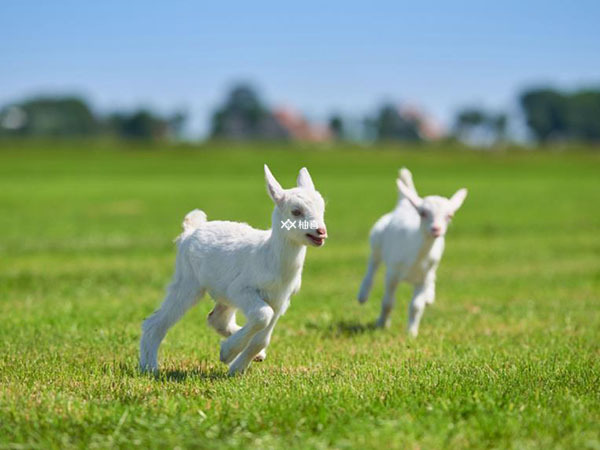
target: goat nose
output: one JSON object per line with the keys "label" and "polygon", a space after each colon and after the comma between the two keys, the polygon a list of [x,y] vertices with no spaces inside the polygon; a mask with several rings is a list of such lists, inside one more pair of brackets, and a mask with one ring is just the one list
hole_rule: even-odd
{"label": "goat nose", "polygon": [[318,227],[316,231],[320,236],[324,236],[327,235],[327,231],[325,227]]}
{"label": "goat nose", "polygon": [[431,229],[432,233],[437,234],[439,234],[441,231],[441,227],[437,226],[433,226]]}

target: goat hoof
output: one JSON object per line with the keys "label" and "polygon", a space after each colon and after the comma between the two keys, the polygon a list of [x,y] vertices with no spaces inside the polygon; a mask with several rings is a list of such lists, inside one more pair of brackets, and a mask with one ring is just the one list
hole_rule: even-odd
{"label": "goat hoof", "polygon": [[244,374],[245,368],[240,367],[233,365],[229,368],[228,375],[228,376],[233,377]]}
{"label": "goat hoof", "polygon": [[389,328],[391,322],[388,320],[382,320],[380,319],[376,321],[375,326],[376,328],[385,329]]}
{"label": "goat hoof", "polygon": [[144,374],[158,374],[158,367],[156,366],[152,366],[147,364],[145,365],[141,365],[140,363],[139,367],[139,371]]}
{"label": "goat hoof", "polygon": [[220,361],[226,364],[230,364],[234,359],[236,355],[231,352],[227,345],[227,341],[223,341],[221,344],[220,351]]}
{"label": "goat hoof", "polygon": [[267,351],[263,350],[255,356],[253,360],[256,362],[263,362],[266,358],[266,352]]}

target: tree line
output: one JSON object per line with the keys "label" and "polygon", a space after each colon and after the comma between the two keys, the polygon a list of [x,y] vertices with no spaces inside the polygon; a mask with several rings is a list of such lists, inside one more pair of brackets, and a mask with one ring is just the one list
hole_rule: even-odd
{"label": "tree line", "polygon": [[[575,141],[575,142],[600,143],[600,89],[585,89],[573,91],[565,91],[548,88],[527,89],[521,93],[518,99],[520,110],[532,139],[540,144]],[[454,127],[455,134],[460,138],[466,138],[470,135],[477,134],[487,136],[496,141],[504,141],[507,137],[507,127],[509,119],[506,113],[495,113],[476,108],[466,108],[458,113]]]}
{"label": "tree line", "polygon": [[[452,138],[467,142],[496,144],[510,140],[510,125],[517,120],[524,122],[532,140],[540,144],[574,141],[592,143],[600,143],[600,89],[588,89],[569,91],[547,88],[525,89],[518,97],[519,113],[511,115],[502,111],[490,111],[476,107],[463,108],[457,112],[449,134],[441,134],[428,117],[415,108],[399,106],[391,102],[382,103],[372,114],[357,118],[341,114],[332,114],[326,123],[316,127],[297,113],[270,108],[263,100],[255,88],[247,84],[238,84],[232,88],[212,116],[209,133],[210,139],[245,140],[295,140],[399,141],[416,142]],[[148,109],[97,114],[84,99],[72,96],[61,97],[37,97],[10,104],[0,109],[0,136],[45,137],[69,137],[112,136],[125,139],[148,140],[181,139],[187,118],[181,111],[166,116]]]}
{"label": "tree line", "polygon": [[95,113],[87,102],[82,98],[74,96],[53,96],[51,97],[36,97],[8,105],[0,110],[0,135],[19,137],[80,137],[111,136],[127,139],[159,140],[179,137],[186,119],[185,114],[179,111],[169,116],[161,115],[148,109],[138,109],[131,111],[117,111],[102,115]]}

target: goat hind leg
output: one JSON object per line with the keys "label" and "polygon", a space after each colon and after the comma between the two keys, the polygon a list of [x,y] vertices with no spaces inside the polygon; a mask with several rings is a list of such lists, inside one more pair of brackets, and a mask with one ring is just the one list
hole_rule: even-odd
{"label": "goat hind leg", "polygon": [[236,309],[223,303],[217,302],[214,308],[209,314],[207,318],[208,324],[219,334],[224,337],[228,337],[234,334],[242,328],[236,322]]}
{"label": "goat hind leg", "polygon": [[143,371],[156,371],[158,368],[158,349],[168,330],[172,326],[184,315],[186,311],[196,303],[203,293],[192,280],[180,280],[174,282],[169,286],[166,297],[160,308],[144,321],[142,327],[142,335],[140,343],[140,369]]}
{"label": "goat hind leg", "polygon": [[361,304],[367,301],[372,287],[373,281],[374,276],[381,261],[380,256],[377,251],[374,250],[371,255],[368,263],[367,272],[361,284],[358,296],[358,300]]}

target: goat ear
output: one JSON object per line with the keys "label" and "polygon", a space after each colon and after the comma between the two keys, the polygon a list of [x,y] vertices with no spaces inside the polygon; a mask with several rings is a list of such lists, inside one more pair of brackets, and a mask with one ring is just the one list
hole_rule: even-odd
{"label": "goat ear", "polygon": [[315,190],[315,187],[310,175],[308,171],[304,166],[300,171],[297,180],[297,186],[303,188],[311,190]]}
{"label": "goat ear", "polygon": [[265,163],[264,167],[265,177],[267,188],[269,195],[276,204],[279,204],[282,200],[284,196],[284,192],[283,189],[279,183],[275,178],[268,167]]}
{"label": "goat ear", "polygon": [[397,179],[396,181],[399,192],[406,198],[407,198],[416,209],[420,209],[424,201],[419,197],[417,193],[406,185],[401,179]]}
{"label": "goat ear", "polygon": [[466,188],[460,188],[450,199],[450,203],[453,211],[455,211],[459,209],[463,203],[466,197],[468,192]]}
{"label": "goat ear", "polygon": [[412,174],[406,167],[402,167],[399,171],[399,178],[406,186],[414,191],[418,195],[413,179]]}

